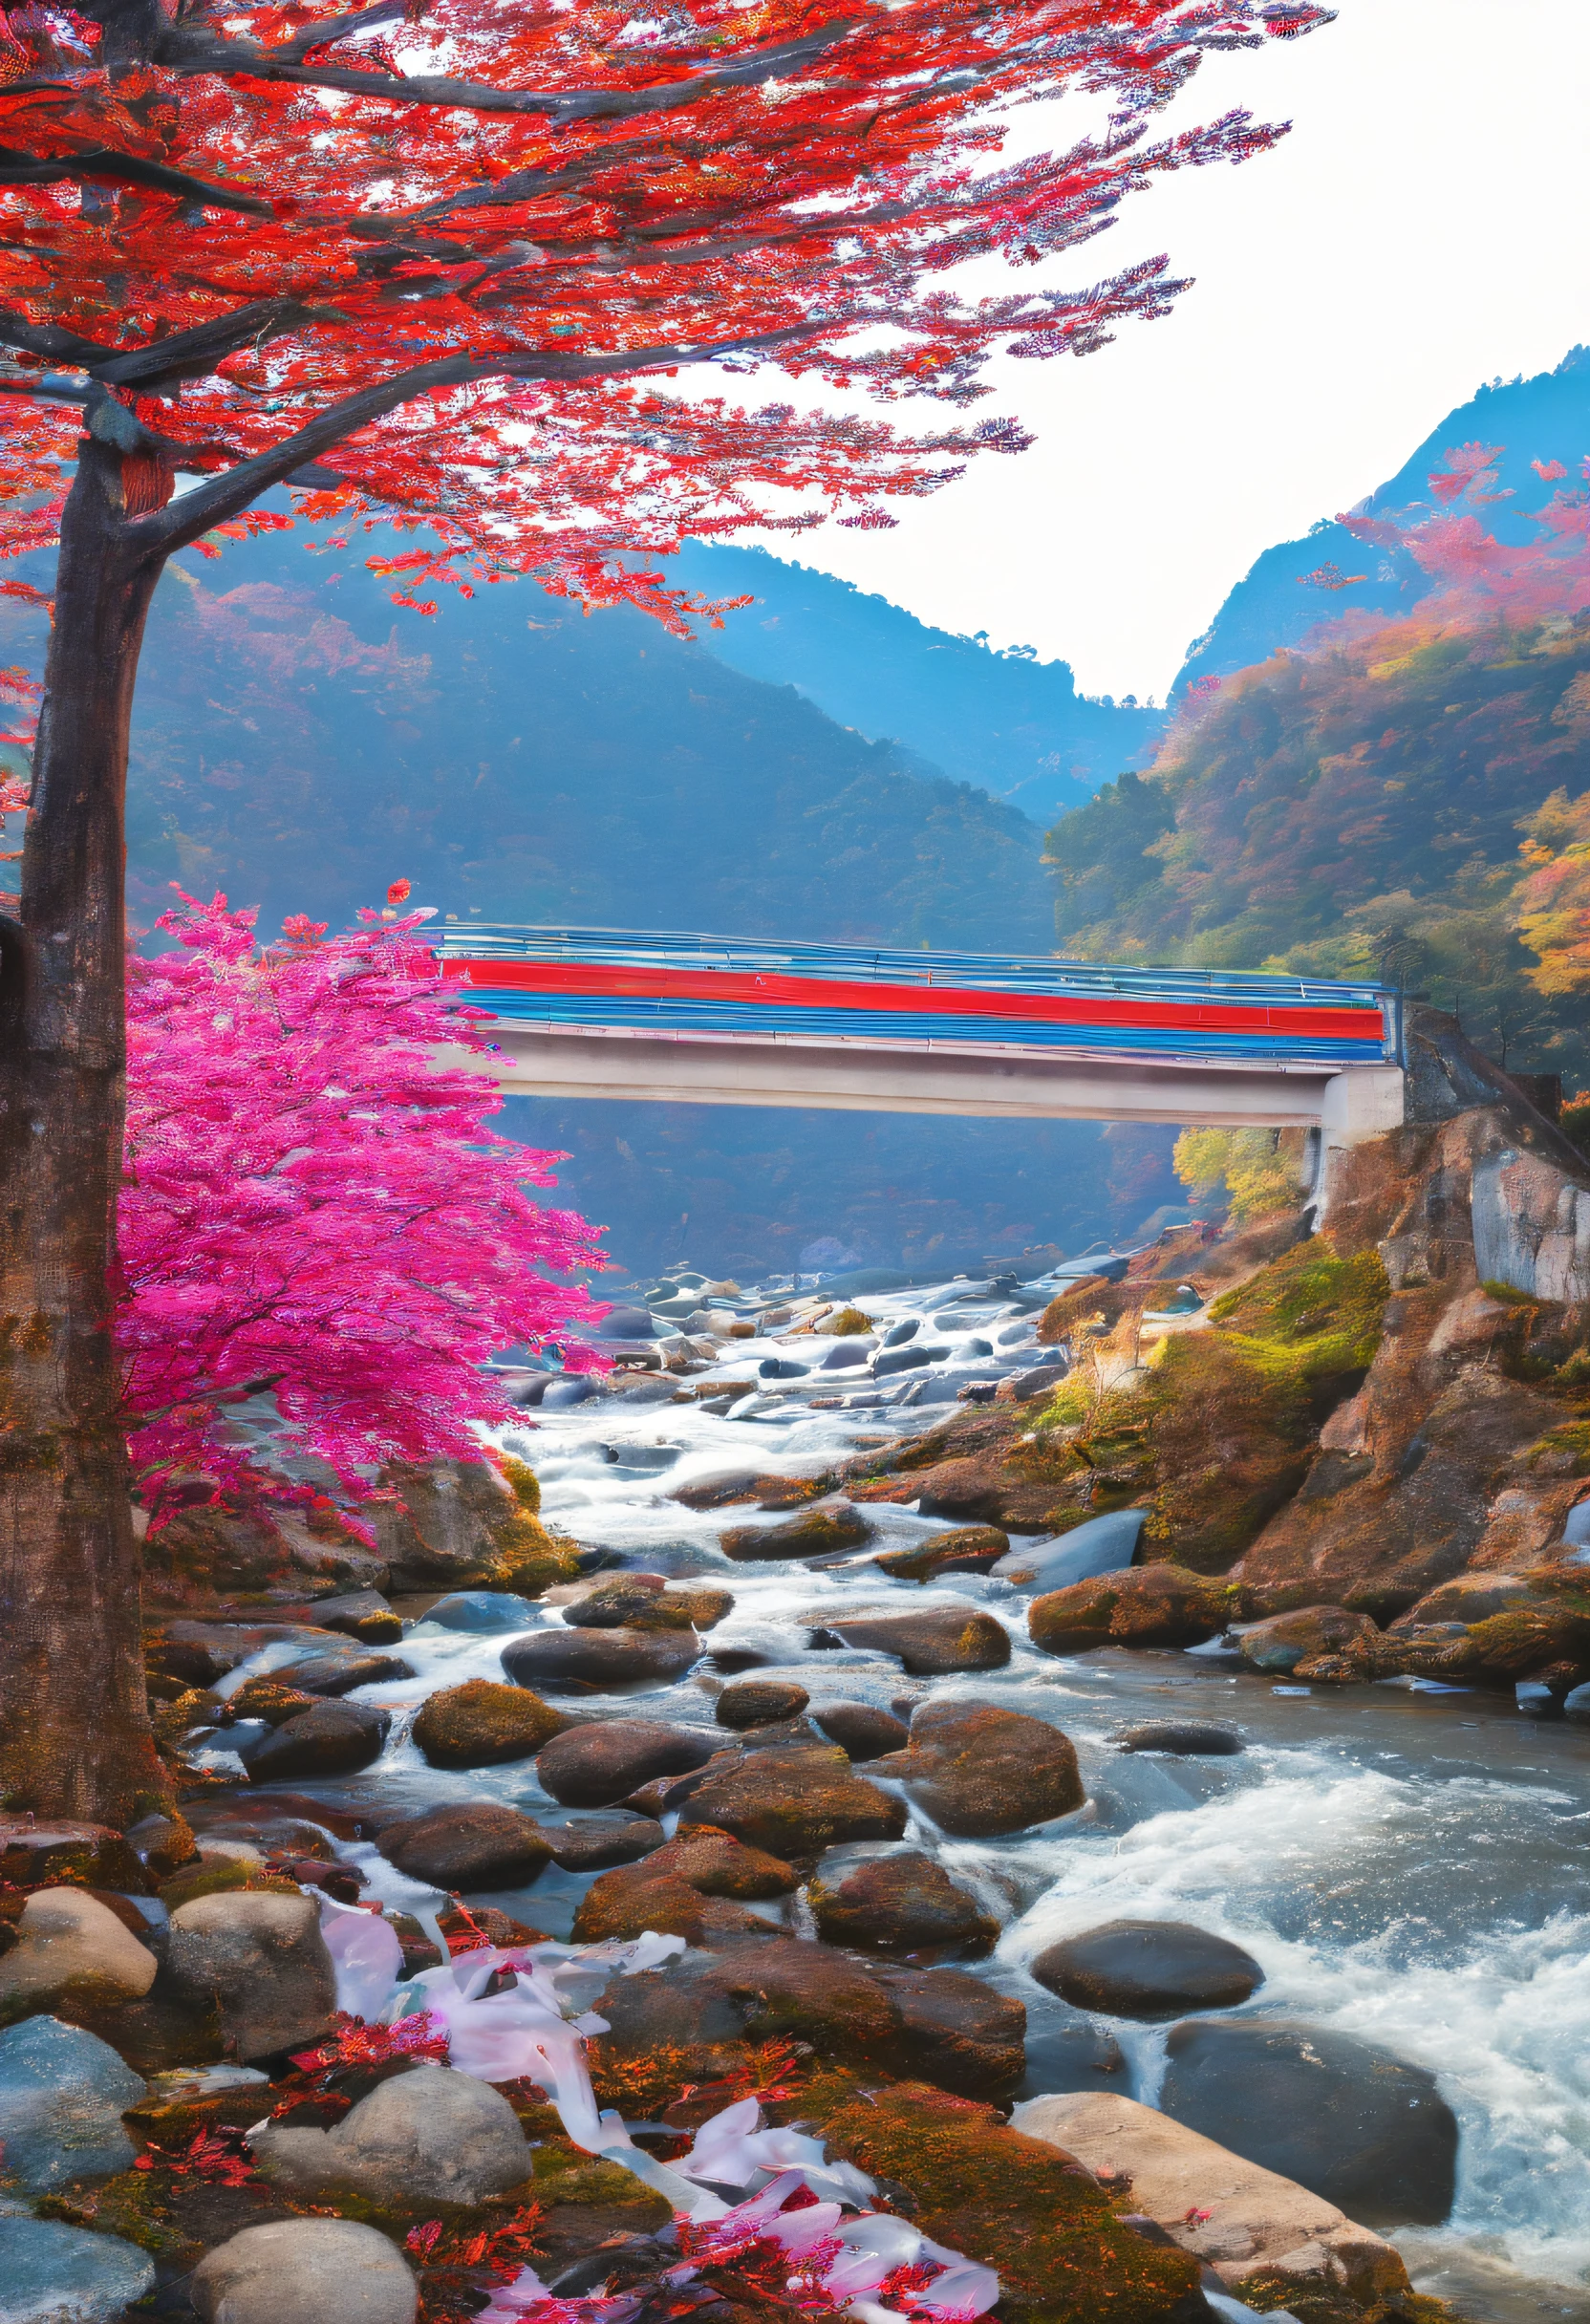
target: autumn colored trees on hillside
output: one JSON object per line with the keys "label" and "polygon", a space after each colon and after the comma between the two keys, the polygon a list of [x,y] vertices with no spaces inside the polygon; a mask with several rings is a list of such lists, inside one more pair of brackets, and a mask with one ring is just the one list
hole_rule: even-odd
{"label": "autumn colored trees on hillside", "polygon": [[1590,1079],[1590,1048],[1577,1000],[1590,982],[1590,493],[1554,463],[1539,471],[1554,488],[1527,541],[1501,540],[1488,518],[1496,499],[1493,447],[1458,446],[1429,480],[1430,502],[1402,519],[1343,519],[1379,552],[1410,561],[1427,589],[1408,618],[1341,614],[1313,642],[1208,687],[1187,704],[1148,774],[1124,777],[1050,833],[1063,946],[1098,958],[1179,958],[1201,965],[1383,978],[1458,1011],[1466,1030],[1501,1062],[1558,1066],[1573,1080]]}

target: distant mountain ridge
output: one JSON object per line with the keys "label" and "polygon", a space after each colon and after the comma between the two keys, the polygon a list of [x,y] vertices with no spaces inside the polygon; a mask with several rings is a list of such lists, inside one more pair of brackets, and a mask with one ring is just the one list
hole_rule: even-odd
{"label": "distant mountain ridge", "polygon": [[[713,598],[751,592],[757,603],[727,615],[722,631],[701,633],[701,646],[731,667],[773,683],[792,684],[832,718],[873,740],[889,740],[1045,823],[1059,818],[1121,772],[1145,766],[1169,721],[1163,708],[1079,695],[1070,666],[933,628],[891,601],[823,571],[757,549],[690,543],[673,567],[680,581]],[[1306,535],[1271,546],[1230,591],[1207,631],[1192,642],[1171,691],[1171,704],[1199,678],[1231,675],[1301,640],[1348,607],[1392,614],[1408,610],[1425,586],[1413,570],[1366,551],[1339,522],[1323,516]],[[1532,472],[1531,461],[1559,461],[1574,478],[1590,449],[1590,348],[1578,347],[1551,372],[1483,387],[1441,420],[1393,476],[1358,504],[1366,512],[1389,511],[1428,497],[1427,477],[1447,447],[1474,440],[1503,445],[1499,483],[1516,497],[1494,515],[1504,537],[1526,538],[1528,510],[1542,506],[1553,487]],[[1303,586],[1304,576],[1334,566],[1352,585],[1340,590]]]}
{"label": "distant mountain ridge", "polygon": [[1080,695],[1068,663],[1042,661],[1026,651],[996,652],[983,640],[935,629],[889,600],[825,572],[753,549],[689,543],[672,566],[677,579],[715,600],[751,593],[756,603],[726,614],[721,631],[702,631],[701,645],[730,667],[773,684],[792,684],[830,717],[875,741],[889,740],[953,777],[973,783],[1042,824],[1089,798],[1102,782],[1141,762],[1162,729],[1165,715],[1155,708]]}

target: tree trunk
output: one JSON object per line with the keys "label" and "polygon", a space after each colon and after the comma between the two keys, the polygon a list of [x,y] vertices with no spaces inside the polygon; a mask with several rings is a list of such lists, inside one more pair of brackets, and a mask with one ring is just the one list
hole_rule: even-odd
{"label": "tree trunk", "polygon": [[150,499],[149,464],[85,436],[62,526],[56,599],[23,864],[20,928],[7,930],[0,1030],[0,1761],[4,1807],[124,1825],[170,1795],[149,1727],[143,1684],[140,1560],[131,1522],[128,1464],[112,1333],[116,1209],[123,1143],[125,1046],[124,797],[130,715],[140,643],[161,560],[131,551],[126,519]]}

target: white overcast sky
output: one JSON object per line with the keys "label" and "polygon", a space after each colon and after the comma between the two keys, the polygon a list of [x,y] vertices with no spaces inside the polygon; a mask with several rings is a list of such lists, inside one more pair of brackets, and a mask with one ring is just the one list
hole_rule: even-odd
{"label": "white overcast sky", "polygon": [[[1590,0],[1338,0],[1338,21],[1307,39],[1207,62],[1165,125],[1211,118],[1235,103],[1296,126],[1278,150],[1239,168],[1187,173],[1126,203],[1113,228],[1052,275],[1078,282],[1162,249],[1193,284],[1168,321],[1126,328],[1114,345],[1089,359],[1001,365],[998,395],[978,409],[1017,410],[1040,440],[1022,459],[982,459],[935,501],[907,506],[892,533],[812,533],[794,554],[892,598],[933,624],[1070,660],[1085,692],[1163,698],[1187,647],[1261,549],[1350,505],[1393,473],[1447,411],[1488,380],[1549,368],[1590,332],[1590,267],[1583,227],[1590,211]],[[1066,105],[1059,143],[1088,125]]]}

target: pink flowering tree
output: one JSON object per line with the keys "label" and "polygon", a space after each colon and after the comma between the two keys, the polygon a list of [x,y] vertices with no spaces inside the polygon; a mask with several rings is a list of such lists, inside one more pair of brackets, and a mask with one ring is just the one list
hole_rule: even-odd
{"label": "pink flowering tree", "polygon": [[199,1471],[231,1492],[258,1492],[268,1481],[225,1427],[228,1408],[269,1389],[282,1419],[281,1453],[317,1456],[352,1495],[367,1491],[385,1464],[481,1455],[474,1424],[502,1422],[512,1409],[480,1365],[496,1348],[564,1344],[571,1369],[602,1361],[575,1339],[607,1310],[551,1277],[608,1263],[579,1216],[540,1206],[526,1188],[550,1186],[557,1154],[529,1151],[485,1127],[502,1101],[489,1078],[467,1066],[438,1066],[439,1043],[486,1052],[479,1017],[446,999],[417,912],[398,916],[408,883],[398,883],[387,914],[361,913],[362,930],[332,938],[301,915],[287,922],[280,945],[257,945],[253,914],[186,897],[159,922],[178,949],[129,962],[127,1159],[119,1211],[120,1288],[116,1331],[136,1471],[155,1506],[175,1474]]}

